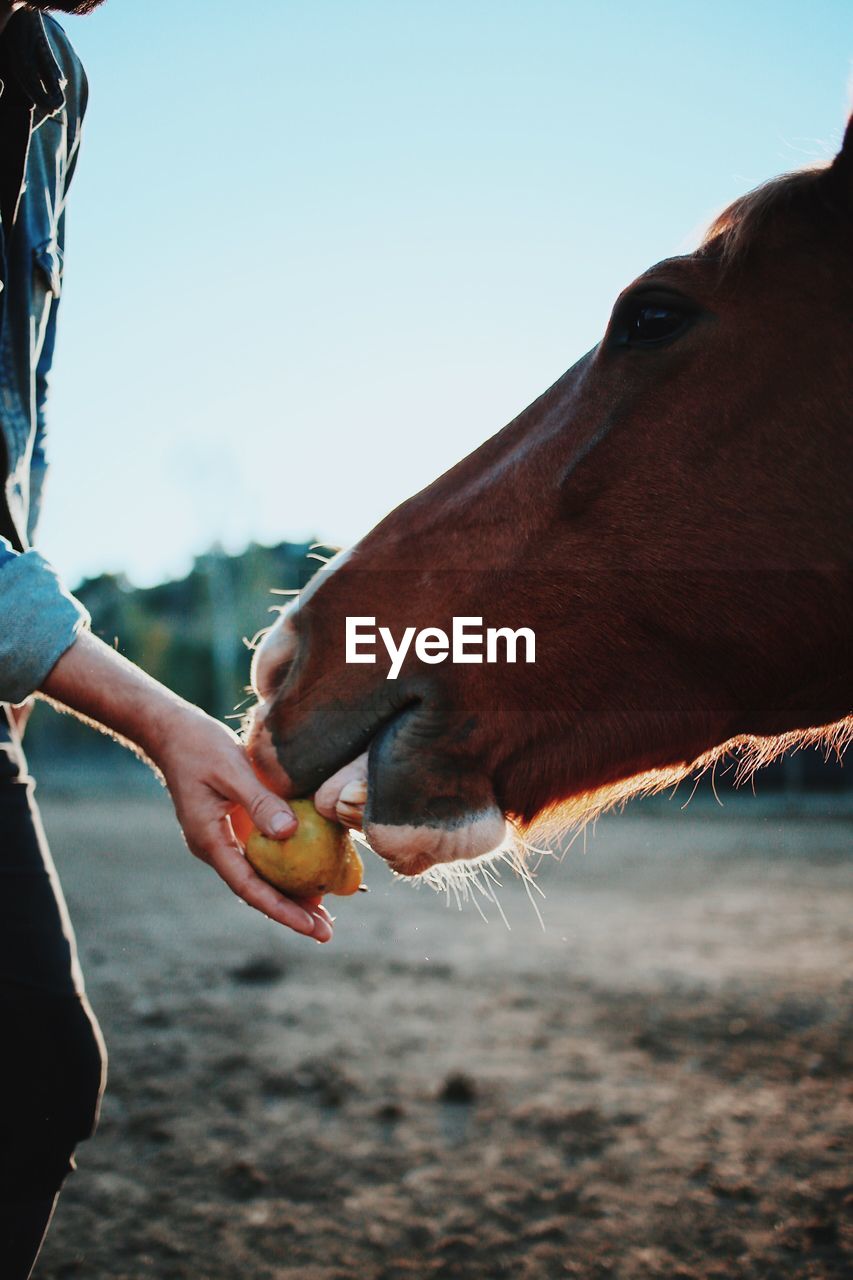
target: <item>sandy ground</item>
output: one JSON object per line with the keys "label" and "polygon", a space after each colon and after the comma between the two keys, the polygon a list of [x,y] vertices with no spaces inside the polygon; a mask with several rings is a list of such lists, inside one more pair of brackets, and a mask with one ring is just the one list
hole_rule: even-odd
{"label": "sandy ground", "polygon": [[54,798],[42,787],[43,810],[76,924],[89,990],[110,1047],[110,1077],[99,1134],[81,1149],[36,1275],[42,1280],[155,1277],[159,1280],[395,1280],[408,1277],[623,1278],[843,1277],[853,1273],[850,1038],[853,937],[853,822],[831,812],[786,818],[747,796],[726,806],[641,810],[602,820],[594,839],[540,869],[544,931],[518,882],[501,894],[509,931],[492,906],[485,924],[470,906],[460,913],[433,893],[394,882],[374,858],[368,868],[371,894],[337,902],[338,936],[326,949],[280,931],[232,899],[213,875],[183,853],[165,798]]}

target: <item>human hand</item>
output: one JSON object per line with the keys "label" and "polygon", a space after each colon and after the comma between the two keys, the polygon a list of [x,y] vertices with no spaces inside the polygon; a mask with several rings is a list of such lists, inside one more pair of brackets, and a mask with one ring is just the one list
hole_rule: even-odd
{"label": "human hand", "polygon": [[156,748],[149,752],[166,781],[187,845],[194,855],[211,866],[239,898],[277,922],[324,943],[332,937],[331,918],[320,898],[292,901],[258,876],[244,856],[229,817],[238,808],[246,810],[255,826],[272,839],[279,839],[292,833],[297,823],[288,805],[259,781],[236,734],[200,710],[181,703],[174,710]]}
{"label": "human hand", "polygon": [[187,845],[194,855],[211,866],[241,899],[275,921],[323,943],[332,937],[331,918],[319,899],[290,900],[260,878],[247,861],[233,831],[229,815],[239,807],[247,811],[258,828],[271,839],[287,837],[298,825],[288,805],[258,779],[235,733],[163,686],[85,630],[62,656],[43,682],[39,693],[142,751],[161,773],[169,789]]}

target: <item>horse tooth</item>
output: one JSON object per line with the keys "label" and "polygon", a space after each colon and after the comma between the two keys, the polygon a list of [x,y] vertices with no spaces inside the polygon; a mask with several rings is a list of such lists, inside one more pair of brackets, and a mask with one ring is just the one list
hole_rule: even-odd
{"label": "horse tooth", "polygon": [[366,780],[354,780],[345,783],[338,798],[338,805],[353,806],[362,806],[366,803],[367,795],[367,784]]}

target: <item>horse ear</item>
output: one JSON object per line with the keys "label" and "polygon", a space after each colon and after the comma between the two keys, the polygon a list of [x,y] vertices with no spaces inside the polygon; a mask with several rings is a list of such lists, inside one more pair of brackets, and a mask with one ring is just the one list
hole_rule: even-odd
{"label": "horse ear", "polygon": [[849,118],[840,150],[832,163],[828,172],[836,188],[840,188],[848,205],[853,209],[853,113]]}

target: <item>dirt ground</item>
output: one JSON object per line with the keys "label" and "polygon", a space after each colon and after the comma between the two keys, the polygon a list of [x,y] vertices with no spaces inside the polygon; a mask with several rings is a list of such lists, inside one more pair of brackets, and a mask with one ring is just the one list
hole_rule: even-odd
{"label": "dirt ground", "polygon": [[501,900],[510,930],[491,906],[486,924],[470,905],[460,912],[431,891],[395,882],[374,858],[367,868],[371,894],[337,901],[338,934],[326,949],[279,930],[237,903],[210,873],[183,853],[165,797],[52,798],[46,783],[39,794],[78,933],[88,988],[110,1048],[109,1082],[98,1137],[82,1147],[37,1271],[38,1280],[179,1280],[417,1280],[421,1277],[616,1278],[846,1277],[853,1274],[850,1035],[853,938],[853,821],[825,803],[806,817],[786,815],[747,795],[717,806],[653,806],[602,820],[588,844],[540,867],[542,929],[520,883],[507,882]]}

